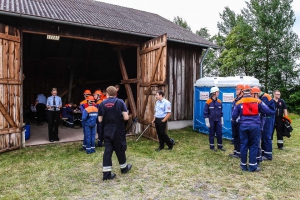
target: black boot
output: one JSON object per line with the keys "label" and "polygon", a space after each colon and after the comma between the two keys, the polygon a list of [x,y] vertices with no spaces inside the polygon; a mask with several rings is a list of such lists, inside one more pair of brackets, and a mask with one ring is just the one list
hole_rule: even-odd
{"label": "black boot", "polygon": [[111,180],[115,178],[116,176],[116,174],[109,172],[103,172],[103,181],[106,180]]}
{"label": "black boot", "polygon": [[124,174],[128,172],[132,167],[132,164],[127,164],[127,166],[125,168],[121,169],[121,173]]}

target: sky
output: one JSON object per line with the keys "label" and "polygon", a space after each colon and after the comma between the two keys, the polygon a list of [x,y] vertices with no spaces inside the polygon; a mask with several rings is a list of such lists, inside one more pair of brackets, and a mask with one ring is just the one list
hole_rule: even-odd
{"label": "sky", "polygon": [[[244,0],[179,0],[115,0],[99,0],[99,1],[117,5],[132,8],[157,14],[173,22],[174,17],[178,16],[185,20],[191,28],[195,34],[195,31],[205,27],[209,30],[210,35],[214,35],[218,33],[217,22],[221,21],[219,14],[223,12],[224,8],[227,6],[237,14],[240,13],[241,9],[246,7],[246,4]],[[295,13],[296,21],[293,28],[293,31],[298,34],[299,39],[300,37],[300,0],[294,0],[292,7]]]}

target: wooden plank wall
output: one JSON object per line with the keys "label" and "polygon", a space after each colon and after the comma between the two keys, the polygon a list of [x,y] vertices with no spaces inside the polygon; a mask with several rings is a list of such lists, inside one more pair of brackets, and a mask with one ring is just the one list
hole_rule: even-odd
{"label": "wooden plank wall", "polygon": [[194,46],[177,44],[169,42],[168,45],[168,76],[167,74],[169,88],[168,93],[167,99],[171,102],[172,106],[172,111],[171,120],[193,120],[193,86],[196,81],[200,76],[200,63],[202,55],[202,48]]}
{"label": "wooden plank wall", "polygon": [[0,115],[0,152],[14,149],[20,147],[21,141],[21,120],[20,113],[21,107],[20,103],[21,95],[21,78],[20,55],[20,32],[15,28],[0,24],[0,81],[1,79],[0,88],[0,97],[1,105],[2,109]]}

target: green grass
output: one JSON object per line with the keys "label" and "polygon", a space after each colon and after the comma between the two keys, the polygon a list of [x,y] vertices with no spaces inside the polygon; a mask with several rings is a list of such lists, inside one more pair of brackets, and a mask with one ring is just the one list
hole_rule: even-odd
{"label": "green grass", "polygon": [[300,199],[300,142],[300,119],[292,115],[294,131],[291,138],[284,138],[286,151],[279,151],[276,147],[276,136],[274,141],[273,156],[273,162],[262,162],[262,171],[258,173],[242,172],[239,168],[239,160],[228,156],[232,152],[233,146],[225,139],[224,144],[227,152],[213,152],[209,150],[208,136],[193,131],[192,128],[170,131],[169,135],[175,139],[177,143],[172,151],[155,152],[154,150],[158,147],[158,143],[143,138],[135,142],[136,137],[128,138],[127,162],[133,164],[132,170],[127,174],[121,175],[115,153],[113,157],[113,170],[117,175],[117,179],[110,181],[102,182],[102,161],[103,149],[98,148],[95,154],[88,155],[78,150],[80,143],[55,144],[50,145],[29,147],[14,151],[0,154],[0,199],[122,199],[257,199]]}

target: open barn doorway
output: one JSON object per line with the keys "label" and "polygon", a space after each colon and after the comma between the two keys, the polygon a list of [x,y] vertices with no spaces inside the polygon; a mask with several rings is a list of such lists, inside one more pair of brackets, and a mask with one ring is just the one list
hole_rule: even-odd
{"label": "open barn doorway", "polygon": [[[58,94],[62,99],[62,103],[64,104],[70,101],[78,105],[83,99],[83,90],[88,89],[93,92],[97,89],[104,89],[110,85],[120,84],[120,90],[118,94],[118,98],[127,99],[127,94],[124,85],[119,83],[124,79],[120,69],[119,57],[115,49],[121,49],[122,58],[126,67],[126,71],[129,79],[137,77],[137,47],[132,47],[120,46],[113,44],[64,37],[52,38],[42,34],[23,33],[22,41],[23,71],[25,78],[23,84],[23,96],[24,122],[30,123],[31,132],[30,139],[26,141],[26,145],[35,145],[48,143],[48,127],[46,122],[41,126],[37,126],[35,113],[31,109],[34,104],[38,94],[42,93],[47,97],[51,95],[51,89],[55,86],[58,90]],[[62,129],[59,127],[60,142],[74,141],[82,139],[82,129]],[[136,84],[132,84],[131,88],[134,100],[136,101],[137,95],[137,89]],[[68,88],[72,88],[71,93]]]}

